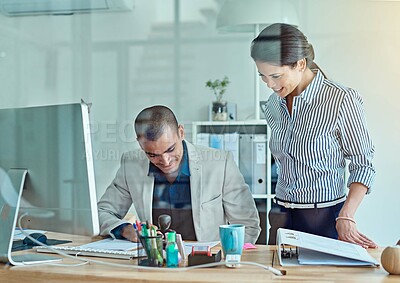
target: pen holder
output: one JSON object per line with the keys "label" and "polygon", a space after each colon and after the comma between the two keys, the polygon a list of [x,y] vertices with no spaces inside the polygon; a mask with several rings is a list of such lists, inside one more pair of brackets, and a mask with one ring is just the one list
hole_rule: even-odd
{"label": "pen holder", "polygon": [[139,265],[146,266],[159,267],[163,266],[164,261],[163,256],[163,243],[161,234],[156,236],[140,236],[140,241],[146,253],[147,258],[142,260],[139,260]]}

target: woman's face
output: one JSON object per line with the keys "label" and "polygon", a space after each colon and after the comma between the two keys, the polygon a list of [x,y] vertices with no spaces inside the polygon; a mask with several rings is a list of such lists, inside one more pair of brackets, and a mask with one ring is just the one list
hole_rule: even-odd
{"label": "woman's face", "polygon": [[264,62],[256,61],[255,63],[257,67],[259,74],[262,79],[267,85],[270,88],[280,97],[284,98],[291,94],[295,96],[301,93],[302,89],[298,89],[303,77],[305,66],[305,60],[303,59],[297,62],[296,66],[279,66]]}

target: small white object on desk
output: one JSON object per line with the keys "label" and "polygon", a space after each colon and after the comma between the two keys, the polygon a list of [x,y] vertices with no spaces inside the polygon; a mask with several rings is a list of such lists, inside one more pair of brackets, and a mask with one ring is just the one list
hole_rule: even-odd
{"label": "small white object on desk", "polygon": [[240,266],[241,256],[240,254],[227,254],[225,257],[225,266],[232,268],[239,266]]}

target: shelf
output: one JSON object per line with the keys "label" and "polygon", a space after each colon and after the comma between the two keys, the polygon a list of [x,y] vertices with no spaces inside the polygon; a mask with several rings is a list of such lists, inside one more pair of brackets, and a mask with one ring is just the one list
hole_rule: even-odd
{"label": "shelf", "polygon": [[268,126],[265,120],[246,120],[242,121],[196,121],[192,123],[192,140],[195,144],[196,140],[197,133],[232,133],[236,132],[241,133],[264,134],[268,134],[269,132]]}
{"label": "shelf", "polygon": [[[239,144],[232,147],[229,145],[233,153],[238,152],[237,157],[239,169],[240,169],[246,182],[249,186],[251,191],[262,193],[252,194],[259,212],[262,230],[258,243],[264,245],[267,241],[269,228],[268,213],[272,206],[272,200],[275,196],[272,189],[273,185],[271,181],[271,154],[269,150],[268,143],[270,135],[270,130],[265,120],[257,120],[225,121],[196,121],[192,123],[192,140],[194,144],[198,143],[209,147],[210,135],[218,135],[238,133],[240,135],[239,140]],[[197,136],[200,134],[210,134],[207,142],[207,135]],[[265,184],[265,190],[259,187],[261,184]],[[262,161],[263,156],[259,153],[265,154],[265,161]],[[212,143],[219,146],[222,143],[219,140],[218,143]],[[242,153],[245,158],[241,159]],[[196,137],[200,137],[198,141]],[[256,165],[258,169],[254,169]],[[219,139],[212,139],[214,141]]]}
{"label": "shelf", "polygon": [[192,123],[195,126],[216,126],[235,125],[267,125],[266,121],[259,119],[261,120],[257,120],[231,121],[196,121]]}

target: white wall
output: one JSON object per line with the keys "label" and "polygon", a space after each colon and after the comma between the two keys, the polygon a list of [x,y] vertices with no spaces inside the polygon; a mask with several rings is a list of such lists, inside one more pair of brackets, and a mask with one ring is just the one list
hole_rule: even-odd
{"label": "white wall", "polygon": [[314,47],[316,54],[316,61],[330,78],[342,84],[359,90],[364,99],[364,104],[369,128],[376,147],[375,163],[377,171],[376,181],[371,193],[365,197],[356,215],[359,230],[376,241],[381,245],[395,244],[400,238],[399,214],[400,188],[398,180],[400,167],[398,160],[400,156],[400,127],[398,122],[400,117],[400,99],[397,88],[400,75],[400,17],[400,1],[323,1],[309,0],[297,2],[302,4],[301,27]]}
{"label": "white wall", "polygon": [[[133,12],[106,14],[102,13],[67,16],[37,16],[13,18],[0,16],[0,108],[46,104],[77,102],[82,98],[93,103],[91,116],[93,123],[93,138],[98,192],[100,196],[114,176],[121,153],[136,146],[130,124],[136,115],[142,108],[151,104],[165,104],[173,108],[182,123],[208,119],[208,104],[213,98],[204,85],[206,80],[228,75],[232,82],[228,89],[226,99],[238,104],[238,119],[253,118],[253,63],[248,55],[252,34],[219,34],[212,19],[204,20],[198,8],[209,8],[208,17],[217,11],[215,1],[196,1],[196,5],[187,5],[187,0],[181,0],[180,17],[184,22],[178,34],[172,22],[175,1],[155,0],[148,1],[136,0]],[[400,168],[396,157],[400,156],[399,105],[396,85],[400,76],[399,65],[400,57],[397,53],[400,48],[400,2],[376,2],[364,0],[291,0],[296,4],[300,19],[300,26],[314,46],[317,62],[331,79],[360,91],[364,98],[366,115],[376,148],[377,179],[371,195],[367,195],[356,216],[359,229],[382,245],[394,244],[400,237],[400,227],[398,223],[400,191],[396,177]],[[262,85],[261,99],[266,98],[270,92]]]}

